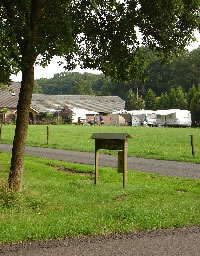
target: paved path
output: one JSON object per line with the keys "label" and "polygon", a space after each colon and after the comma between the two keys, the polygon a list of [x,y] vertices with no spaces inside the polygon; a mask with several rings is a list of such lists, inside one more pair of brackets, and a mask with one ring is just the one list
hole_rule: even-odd
{"label": "paved path", "polygon": [[192,228],[169,230],[160,230],[144,232],[134,232],[118,234],[111,234],[103,236],[86,237],[70,239],[53,240],[42,242],[35,242],[0,246],[0,255],[5,256],[200,256],[200,227],[192,227]]}
{"label": "paved path", "polygon": [[[164,175],[179,177],[188,177],[200,179],[200,164],[190,163],[171,161],[159,160],[138,158],[134,157],[128,157],[128,169],[137,171],[157,173]],[[29,155],[42,157],[79,163],[88,164],[94,164],[94,153],[72,151],[46,148],[30,147],[26,147],[25,154]],[[100,154],[99,163],[100,165],[104,166],[117,167],[117,157],[112,155]],[[12,148],[12,145],[0,144],[0,152],[11,152]]]}

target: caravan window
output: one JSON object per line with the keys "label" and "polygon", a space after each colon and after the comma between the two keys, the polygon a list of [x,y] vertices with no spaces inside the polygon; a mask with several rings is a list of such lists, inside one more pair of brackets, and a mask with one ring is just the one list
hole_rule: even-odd
{"label": "caravan window", "polygon": [[148,114],[147,117],[150,118],[155,119],[156,118],[156,114],[154,113],[150,114]]}

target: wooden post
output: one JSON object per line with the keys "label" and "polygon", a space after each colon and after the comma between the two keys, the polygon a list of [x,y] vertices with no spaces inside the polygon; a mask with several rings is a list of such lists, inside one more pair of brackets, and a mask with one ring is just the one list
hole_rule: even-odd
{"label": "wooden post", "polygon": [[126,138],[124,141],[123,156],[124,163],[123,178],[123,188],[124,186],[124,189],[127,184],[127,160],[128,146],[128,142]]}
{"label": "wooden post", "polygon": [[191,143],[192,151],[192,155],[195,156],[194,146],[193,139],[193,135],[191,135]]}
{"label": "wooden post", "polygon": [[1,140],[2,128],[2,123],[1,121],[0,130],[0,138]]}
{"label": "wooden post", "polygon": [[123,173],[124,169],[124,155],[123,151],[118,151],[118,173]]}
{"label": "wooden post", "polygon": [[95,144],[95,182],[93,183],[98,184],[98,180],[99,172],[98,168],[99,160],[99,151],[97,147],[96,146]]}
{"label": "wooden post", "polygon": [[47,125],[47,146],[49,143],[49,127]]}

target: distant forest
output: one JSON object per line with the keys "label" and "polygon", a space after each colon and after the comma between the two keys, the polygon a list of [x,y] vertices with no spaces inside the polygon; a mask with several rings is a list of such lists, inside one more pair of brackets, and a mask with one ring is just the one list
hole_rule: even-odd
{"label": "distant forest", "polygon": [[197,92],[200,93],[200,47],[190,52],[186,51],[180,56],[172,58],[167,64],[161,56],[146,47],[141,47],[141,59],[137,61],[144,64],[144,69],[141,73],[140,78],[133,78],[129,81],[123,82],[112,81],[109,77],[106,77],[102,74],[98,74],[70,72],[63,72],[59,74],[55,74],[53,78],[49,79],[43,78],[35,80],[34,93],[69,95],[99,95],[110,96],[108,95],[118,96],[125,100],[127,109],[138,109],[143,108],[150,109],[160,109],[173,108],[190,109],[192,100]]}
{"label": "distant forest", "polygon": [[49,79],[43,78],[35,80],[35,84],[34,93],[52,94],[57,94],[64,95],[68,94],[75,95],[79,95],[83,94],[88,95],[94,94],[95,95],[111,95],[119,96],[123,99],[125,99],[130,88],[134,93],[138,93],[143,99],[150,88],[158,97],[165,92],[169,93],[171,88],[176,88],[181,87],[184,93],[188,93],[189,90],[193,85],[197,88],[200,83],[200,47],[190,52],[185,52],[182,56],[173,58],[170,63],[164,63],[161,58],[157,56],[158,55],[147,48],[143,48],[141,58],[146,58],[144,63],[145,67],[141,75],[141,80],[135,79],[122,83],[113,81],[108,77],[106,77],[102,74],[97,74],[85,73],[83,74],[75,72],[64,72],[54,75],[54,77]]}

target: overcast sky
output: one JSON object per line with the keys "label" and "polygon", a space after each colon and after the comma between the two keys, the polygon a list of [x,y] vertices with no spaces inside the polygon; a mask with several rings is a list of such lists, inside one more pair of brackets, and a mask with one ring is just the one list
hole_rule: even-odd
{"label": "overcast sky", "polygon": [[[35,79],[44,78],[50,78],[54,76],[54,74],[63,72],[65,71],[64,68],[57,63],[59,59],[59,57],[54,57],[51,62],[47,67],[43,68],[40,66],[36,66],[35,69]],[[197,39],[197,41],[192,44],[192,45],[188,47],[189,52],[190,51],[199,47],[200,45],[200,35],[199,33],[195,33],[195,35]],[[86,72],[95,73],[100,73],[100,72],[96,70],[84,69],[76,68],[74,71],[82,73]],[[20,73],[16,76],[12,75],[11,78],[14,81],[21,81],[21,73]]]}

